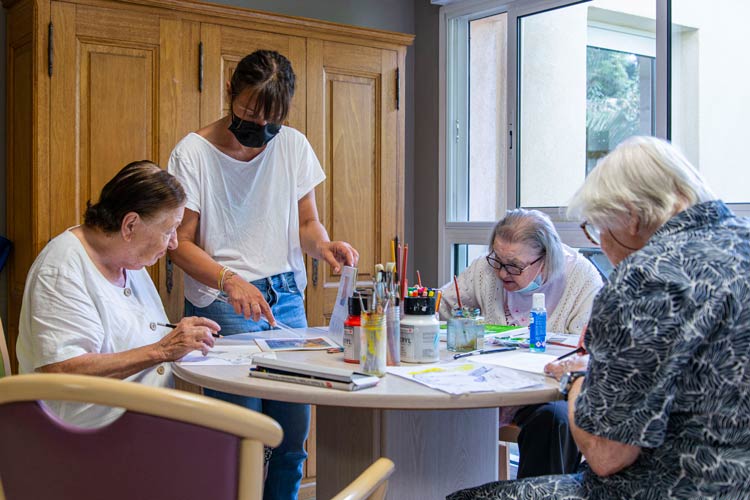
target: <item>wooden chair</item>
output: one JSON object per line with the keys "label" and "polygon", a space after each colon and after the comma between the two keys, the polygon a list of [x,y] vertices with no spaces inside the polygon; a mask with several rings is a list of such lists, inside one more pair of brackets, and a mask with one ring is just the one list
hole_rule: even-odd
{"label": "wooden chair", "polygon": [[390,460],[386,458],[379,458],[342,491],[335,496],[332,500],[385,500],[387,491],[388,480],[394,470],[394,463]]}
{"label": "wooden chair", "polygon": [[499,480],[505,480],[510,479],[510,448],[507,443],[517,443],[521,428],[514,424],[500,426],[499,433],[499,439],[498,450],[499,458],[498,462],[499,466],[498,475]]}
{"label": "wooden chair", "polygon": [[10,357],[9,354],[2,324],[0,320],[0,366],[2,366],[3,372],[0,376],[6,376],[11,375]]}
{"label": "wooden chair", "polygon": [[[6,496],[13,500],[50,498],[89,500],[105,498],[112,500],[164,498],[229,500],[262,498],[263,478],[263,446],[276,446],[281,442],[283,434],[279,424],[269,417],[226,402],[194,394],[107,378],[64,374],[29,374],[0,378],[0,463],[0,500]],[[99,429],[84,429],[67,424],[50,412],[41,400],[73,401],[125,408],[126,412],[113,423]]]}

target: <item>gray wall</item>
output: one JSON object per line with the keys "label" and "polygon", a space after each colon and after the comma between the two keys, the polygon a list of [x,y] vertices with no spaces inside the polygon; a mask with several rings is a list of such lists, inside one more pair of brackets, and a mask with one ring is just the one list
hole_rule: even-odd
{"label": "gray wall", "polygon": [[[438,286],[437,280],[438,181],[438,6],[431,5],[428,0],[223,0],[218,3],[283,14],[324,20],[338,23],[412,34],[416,34],[414,45],[408,48],[406,58],[405,159],[405,241],[410,244],[410,282],[414,282],[415,271],[419,268],[424,285]],[[6,223],[5,112],[5,100],[0,100],[0,234],[5,234]],[[0,276],[0,311],[4,324],[7,324],[7,271],[3,270]],[[0,52],[0,95],[5,95],[5,50]],[[5,9],[0,11],[0,39],[5,41]],[[420,180],[415,186],[415,178]]]}
{"label": "gray wall", "polygon": [[439,80],[443,76],[439,74],[439,6],[431,5],[429,0],[414,0],[415,35],[414,56],[416,73],[414,99],[415,120],[413,176],[414,180],[413,203],[414,250],[415,264],[419,268],[423,283],[435,287],[443,284],[437,282],[439,265],[437,251],[438,247],[439,203],[439,121]]}

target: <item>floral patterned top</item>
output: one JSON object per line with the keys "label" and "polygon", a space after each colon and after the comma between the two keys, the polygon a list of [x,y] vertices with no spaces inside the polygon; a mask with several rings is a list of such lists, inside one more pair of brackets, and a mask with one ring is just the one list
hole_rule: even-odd
{"label": "floral patterned top", "polygon": [[588,374],[576,403],[575,422],[589,433],[643,448],[636,463],[609,477],[599,477],[588,471],[583,478],[591,498],[739,498],[750,493],[750,220],[736,218],[723,202],[713,201],[696,205],[673,217],[653,235],[646,246],[620,262],[595,300],[585,342],[591,355]]}
{"label": "floral patterned top", "polygon": [[750,498],[750,220],[736,217],[721,200],[698,204],[680,213],[659,228],[642,249],[631,254],[617,266],[595,299],[585,342],[590,355],[589,370],[575,404],[575,423],[590,434],[641,447],[640,455],[633,464],[612,475],[600,478],[584,465],[578,474],[540,477],[492,483],[454,493],[449,499],[563,498],[568,499],[637,499]]}

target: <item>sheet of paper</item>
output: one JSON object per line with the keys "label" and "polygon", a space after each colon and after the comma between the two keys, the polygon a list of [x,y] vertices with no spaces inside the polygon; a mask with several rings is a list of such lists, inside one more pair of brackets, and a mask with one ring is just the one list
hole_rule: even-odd
{"label": "sheet of paper", "polygon": [[487,354],[478,356],[474,356],[467,358],[471,362],[484,365],[491,365],[540,374],[544,374],[544,366],[548,363],[556,359],[556,356],[543,353],[534,353],[527,351],[515,351],[495,354]]}
{"label": "sheet of paper", "polygon": [[417,366],[388,367],[387,372],[394,375],[405,378],[438,390],[452,394],[463,394],[471,392],[502,392],[536,386],[543,383],[543,378],[525,373],[494,366],[489,366],[461,361],[454,361],[447,363],[441,363]]}
{"label": "sheet of paper", "polygon": [[348,298],[352,296],[356,286],[357,268],[348,266],[342,266],[338,290],[329,324],[329,334],[334,341],[343,344],[343,331],[344,323],[348,315]]}
{"label": "sheet of paper", "polygon": [[552,333],[548,333],[546,338],[546,342],[553,345],[557,345],[574,348],[578,347],[580,339],[580,335],[572,334]]}
{"label": "sheet of paper", "polygon": [[261,353],[261,349],[254,343],[246,343],[242,345],[215,345],[205,357],[200,350],[193,351],[182,358],[179,362],[180,364],[199,365],[251,365],[253,355],[260,355],[275,354],[273,353]]}

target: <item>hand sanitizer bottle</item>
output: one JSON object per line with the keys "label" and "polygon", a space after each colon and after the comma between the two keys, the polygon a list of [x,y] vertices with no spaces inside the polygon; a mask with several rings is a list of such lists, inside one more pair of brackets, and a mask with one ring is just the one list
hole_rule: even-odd
{"label": "hand sanitizer bottle", "polygon": [[533,296],[533,303],[530,314],[529,327],[530,335],[529,348],[531,352],[544,352],[546,348],[546,322],[547,316],[545,306],[545,297],[544,293],[535,293]]}

